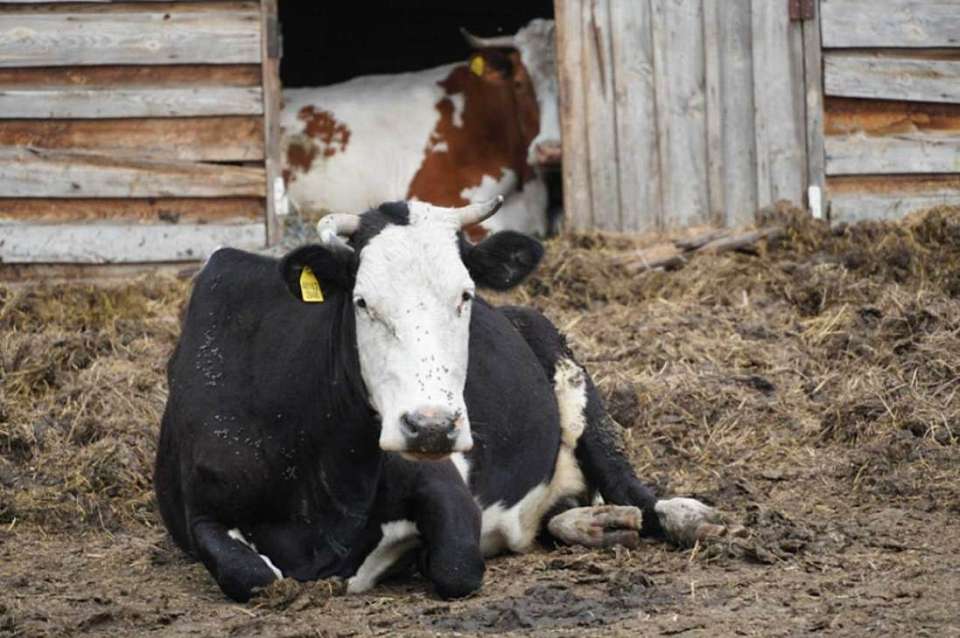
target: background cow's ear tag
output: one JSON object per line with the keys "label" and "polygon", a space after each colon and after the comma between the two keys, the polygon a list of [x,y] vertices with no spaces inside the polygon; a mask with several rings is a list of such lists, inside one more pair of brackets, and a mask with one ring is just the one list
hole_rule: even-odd
{"label": "background cow's ear tag", "polygon": [[471,60],[469,68],[474,74],[478,76],[482,76],[484,72],[485,68],[485,63],[484,58],[480,55],[476,55]]}
{"label": "background cow's ear tag", "polygon": [[304,302],[318,303],[322,303],[324,299],[319,282],[312,270],[308,266],[304,266],[301,271],[299,281],[301,292],[301,297]]}

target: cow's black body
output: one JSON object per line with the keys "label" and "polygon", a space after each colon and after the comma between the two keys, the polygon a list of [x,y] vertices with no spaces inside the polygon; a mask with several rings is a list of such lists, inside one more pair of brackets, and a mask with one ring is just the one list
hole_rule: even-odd
{"label": "cow's black body", "polygon": [[[154,480],[162,517],[178,545],[205,563],[226,594],[240,601],[275,578],[268,566],[247,546],[227,534],[237,528],[286,575],[302,580],[352,575],[381,538],[381,524],[398,519],[416,522],[424,550],[421,565],[442,596],[464,595],[480,586],[484,566],[480,550],[480,508],[499,502],[509,508],[553,474],[560,442],[558,407],[551,380],[557,359],[571,356],[556,329],[537,312],[518,308],[498,309],[477,300],[470,324],[469,364],[465,395],[476,445],[469,453],[469,489],[450,461],[410,461],[377,448],[378,423],[367,403],[357,358],[349,290],[328,289],[325,303],[305,304],[293,297],[279,274],[276,260],[227,249],[216,252],[197,278],[179,343],[168,367],[170,394],[162,425]],[[587,425],[575,454],[589,484],[609,502],[642,506],[646,531],[656,531],[656,516],[647,516],[656,500],[639,482],[613,441],[596,391],[588,380]]]}

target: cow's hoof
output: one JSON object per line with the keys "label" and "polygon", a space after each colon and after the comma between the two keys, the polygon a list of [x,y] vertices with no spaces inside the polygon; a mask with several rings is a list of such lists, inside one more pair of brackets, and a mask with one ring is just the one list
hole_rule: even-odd
{"label": "cow's hoof", "polygon": [[725,525],[721,514],[714,508],[691,498],[677,497],[659,500],[654,508],[661,526],[670,542],[680,546],[690,546],[701,540],[727,535],[742,536],[747,533],[743,527]]}
{"label": "cow's hoof", "polygon": [[592,547],[607,547],[618,545],[634,548],[639,544],[639,533],[642,527],[643,512],[637,507],[606,505],[602,506],[573,508],[553,517],[548,523],[548,530],[553,537],[567,544],[576,544]]}

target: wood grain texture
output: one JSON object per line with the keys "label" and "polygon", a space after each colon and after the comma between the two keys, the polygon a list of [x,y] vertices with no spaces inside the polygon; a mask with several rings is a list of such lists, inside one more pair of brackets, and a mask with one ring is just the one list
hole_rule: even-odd
{"label": "wood grain texture", "polygon": [[751,7],[749,2],[738,1],[724,5],[723,10],[718,12],[720,42],[718,51],[708,54],[716,55],[720,61],[723,139],[723,178],[725,183],[724,204],[726,225],[737,227],[753,224],[757,208],[755,123]]}
{"label": "wood grain texture", "polygon": [[[824,62],[825,88],[827,94],[836,96],[937,102],[960,102],[960,55],[955,59],[906,58],[901,55],[887,55],[882,52],[872,53],[838,51],[826,53]],[[960,16],[960,4],[956,8]]]}
{"label": "wood grain texture", "polygon": [[109,263],[202,260],[219,247],[226,246],[248,249],[262,248],[265,244],[265,227],[263,223],[233,225],[215,224],[156,225],[134,224],[59,224],[45,225],[23,224],[0,224],[0,260],[7,263]]}
{"label": "wood grain texture", "polygon": [[[816,14],[814,19],[803,22],[801,26],[803,34],[803,47],[804,87],[806,98],[806,119],[805,123],[807,159],[807,187],[814,186],[820,188],[822,193],[825,186],[826,166],[826,155],[824,137],[824,107],[821,30],[818,3],[814,3]],[[823,215],[825,211],[821,208],[819,214]],[[808,201],[808,208],[812,204]]]}
{"label": "wood grain texture", "polygon": [[848,175],[880,173],[893,174],[924,173],[960,173],[960,131],[940,132],[912,131],[881,136],[862,134],[827,137],[825,145],[826,155],[826,173],[830,175]]}
{"label": "wood grain texture", "polygon": [[754,72],[755,134],[757,154],[757,203],[761,208],[782,199],[798,204],[803,202],[807,169],[805,153],[805,97],[803,87],[802,35],[798,24],[789,22],[785,4],[777,2],[753,1],[752,6],[753,62]]}
{"label": "wood grain texture", "polygon": [[830,201],[831,222],[853,222],[868,219],[893,220],[900,219],[913,212],[941,205],[960,206],[960,175],[940,176],[918,175],[900,176],[880,175],[882,176],[828,177],[827,182]]}
{"label": "wood grain texture", "polygon": [[259,198],[208,198],[102,199],[0,199],[0,222],[45,223],[108,221],[119,223],[234,223],[263,221],[264,217],[264,201]]}
{"label": "wood grain texture", "polygon": [[179,88],[40,88],[0,89],[0,117],[13,118],[107,118],[208,116],[225,115],[255,115],[263,112],[262,93],[260,87],[226,87],[210,86]]}
{"label": "wood grain texture", "polygon": [[0,148],[0,193],[7,197],[57,197],[76,198],[105,197],[263,197],[265,193],[264,169],[186,162],[160,162],[109,158],[93,154],[72,153],[21,148],[16,149]]}
{"label": "wood grain texture", "polygon": [[667,230],[707,222],[708,209],[705,103],[704,81],[705,83],[702,4],[699,0],[653,0],[653,35],[656,75],[657,123],[663,198],[663,225]]}
{"label": "wood grain texture", "polygon": [[618,140],[614,94],[615,78],[613,73],[609,0],[588,0],[582,4],[583,52],[584,85],[587,116],[589,126],[587,151],[589,159],[593,222],[593,228],[600,230],[617,231],[621,229],[619,175],[616,169]]}
{"label": "wood grain texture", "polygon": [[725,182],[723,172],[723,146],[724,140],[722,118],[723,113],[720,44],[720,11],[716,3],[705,1],[703,5],[703,25],[705,96],[706,156],[708,202],[708,221],[713,224],[722,224],[725,220]]}
{"label": "wood grain texture", "polygon": [[960,45],[960,13],[957,2],[951,0],[821,0],[823,45],[829,48],[852,47],[935,47]]}
{"label": "wood grain texture", "polygon": [[0,147],[31,147],[52,150],[70,150],[96,152],[107,156],[159,160],[214,161],[256,161],[264,158],[263,122],[258,117],[211,117],[205,118],[114,119],[94,120],[11,120],[0,122]]}
{"label": "wood grain texture", "polygon": [[0,68],[0,88],[83,87],[122,87],[181,88],[189,86],[238,86],[255,87],[261,84],[261,69],[259,65],[188,65],[142,66],[105,65],[99,66]]}
{"label": "wood grain texture", "polygon": [[[265,219],[268,244],[272,245],[281,240],[282,227],[277,216],[288,212],[278,208],[285,201],[283,180],[281,176],[282,164],[280,149],[281,82],[279,75],[280,54],[279,47],[279,24],[277,0],[262,0],[260,9],[262,39],[261,44],[263,100],[263,125],[262,132],[266,154],[265,160],[266,184],[266,214]],[[276,50],[271,50],[270,37],[277,37]],[[276,30],[276,34],[271,34],[271,30]]]}
{"label": "wood grain texture", "polygon": [[95,11],[33,11],[5,12],[0,23],[0,66],[15,67],[113,64],[170,64],[215,63],[260,63],[260,19],[256,4],[244,9],[210,2],[199,6],[183,3],[158,7],[150,4],[114,5]]}
{"label": "wood grain texture", "polygon": [[587,151],[589,122],[586,117],[583,59],[584,34],[581,20],[582,10],[581,5],[589,0],[554,0],[558,47],[558,62],[563,152],[563,183],[565,218],[565,227],[570,230],[586,230],[593,227],[592,201],[590,191],[590,169]]}
{"label": "wood grain texture", "polygon": [[614,2],[610,2],[612,58],[612,70],[615,80],[614,93],[616,120],[617,153],[615,158],[621,205],[621,230],[629,232],[651,232],[661,227],[661,210],[659,164],[656,141],[656,109],[654,97],[654,67],[651,34],[651,12],[647,2]]}

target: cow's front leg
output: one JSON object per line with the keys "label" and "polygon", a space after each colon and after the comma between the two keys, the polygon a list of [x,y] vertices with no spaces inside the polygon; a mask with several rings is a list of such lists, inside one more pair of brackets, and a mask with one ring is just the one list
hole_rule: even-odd
{"label": "cow's front leg", "polygon": [[481,523],[481,512],[469,490],[452,464],[445,462],[424,467],[417,485],[415,503],[417,525],[423,538],[423,552],[421,558],[421,570],[433,584],[438,595],[443,598],[457,598],[471,594],[481,587],[485,568],[480,547]]}
{"label": "cow's front leg", "polygon": [[235,601],[247,602],[255,592],[283,576],[268,558],[257,553],[254,548],[237,529],[228,529],[218,522],[206,520],[195,520],[191,526],[196,553],[226,595]]}

